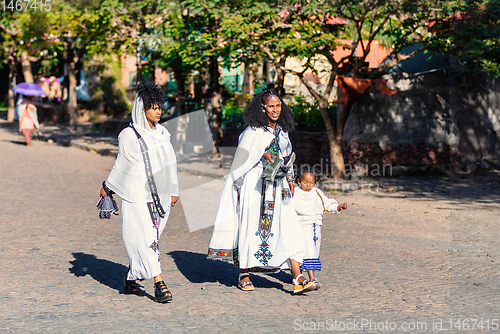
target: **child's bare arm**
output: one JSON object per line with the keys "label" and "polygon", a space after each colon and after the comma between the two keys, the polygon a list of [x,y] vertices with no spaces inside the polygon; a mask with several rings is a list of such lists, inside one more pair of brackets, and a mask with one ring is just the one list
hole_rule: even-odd
{"label": "child's bare arm", "polygon": [[345,203],[341,203],[337,208],[337,212],[338,211],[346,210],[348,207],[347,208],[347,203],[343,202]]}

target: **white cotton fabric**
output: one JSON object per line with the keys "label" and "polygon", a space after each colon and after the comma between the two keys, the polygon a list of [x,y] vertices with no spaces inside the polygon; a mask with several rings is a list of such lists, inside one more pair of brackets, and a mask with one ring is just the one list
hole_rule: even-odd
{"label": "white cotton fabric", "polygon": [[338,202],[335,200],[327,197],[320,189],[313,187],[314,188],[307,192],[300,188],[296,188],[293,200],[294,206],[299,219],[302,225],[308,225],[313,224],[322,225],[322,216],[326,213],[339,213],[338,209]]}
{"label": "white cotton fabric", "polygon": [[306,250],[305,252],[304,259],[319,259],[320,254],[321,238],[321,225],[313,224],[309,224],[307,225],[303,225],[302,227],[305,239]]}
{"label": "white cotton fabric", "polygon": [[153,130],[149,125],[145,115],[142,101],[137,95],[132,112],[132,118],[135,129],[139,132],[146,143],[157,190],[162,206],[166,212],[165,217],[159,220],[158,235],[146,203],[153,201],[146,175],[145,167],[138,139],[133,129],[127,126],[119,135],[119,149],[116,161],[106,181],[107,186],[123,199],[122,204],[122,223],[124,244],[130,259],[130,269],[127,280],[148,279],[161,273],[159,258],[159,250],[152,246],[155,241],[157,242],[166,224],[170,210],[171,196],[178,196],[178,185],[176,159],[174,150],[170,142],[170,135],[167,129],[161,125],[156,124]]}
{"label": "white cotton fabric", "polygon": [[[282,191],[284,187],[289,187],[285,178],[279,181],[276,190],[275,207],[271,230],[272,236],[268,238],[269,250],[272,255],[267,266],[263,265],[255,255],[262,242],[257,234],[259,226],[261,203],[262,180],[261,175],[266,162],[262,156],[274,137],[272,133],[261,128],[247,127],[239,137],[239,142],[230,171],[225,184],[221,198],[209,249],[227,250],[238,249],[238,259],[240,268],[251,268],[258,267],[267,269],[276,268],[289,268],[288,259],[293,259],[302,264],[305,248],[304,239],[299,222],[291,200],[282,200]],[[286,132],[282,131],[279,136],[280,157],[289,155],[292,151],[291,143]],[[234,182],[243,179],[240,192],[240,200],[237,199],[237,192]]]}

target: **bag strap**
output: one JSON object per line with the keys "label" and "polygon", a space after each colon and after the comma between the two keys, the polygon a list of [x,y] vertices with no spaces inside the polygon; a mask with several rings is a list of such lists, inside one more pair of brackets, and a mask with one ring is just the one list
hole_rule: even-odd
{"label": "bag strap", "polygon": [[147,178],[149,186],[155,207],[157,212],[161,218],[164,218],[165,212],[160,202],[160,198],[159,197],[154,179],[149,155],[147,151],[148,149],[146,143],[140,134],[135,128],[131,122],[130,126],[134,131],[139,141],[142,156],[144,161]]}

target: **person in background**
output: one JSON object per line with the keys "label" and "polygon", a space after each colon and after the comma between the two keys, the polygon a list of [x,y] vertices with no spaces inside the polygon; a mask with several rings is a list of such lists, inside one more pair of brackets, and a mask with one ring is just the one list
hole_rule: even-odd
{"label": "person in background", "polygon": [[26,96],[22,101],[17,110],[18,114],[19,124],[19,131],[22,132],[25,138],[26,146],[31,146],[31,138],[34,130],[39,128],[39,124],[38,120],[37,109],[34,104],[31,96]]}

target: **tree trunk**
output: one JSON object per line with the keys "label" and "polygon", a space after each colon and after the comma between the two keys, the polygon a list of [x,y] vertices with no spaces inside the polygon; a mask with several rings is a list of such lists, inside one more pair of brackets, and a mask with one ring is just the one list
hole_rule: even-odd
{"label": "tree trunk", "polygon": [[77,101],[76,88],[77,84],[76,75],[76,67],[77,57],[70,57],[68,64],[69,88],[69,107],[70,119],[69,123],[70,129],[75,130],[77,129],[77,121],[76,117],[77,115]]}
{"label": "tree trunk", "polygon": [[286,60],[287,56],[283,56],[282,58],[281,56],[279,63],[281,66],[276,69],[276,74],[275,89],[278,94],[282,97],[285,95],[284,82],[286,73],[281,69],[285,67]]}
{"label": "tree trunk", "polygon": [[331,160],[333,167],[332,175],[336,178],[345,176],[345,166],[343,154],[342,139],[338,140],[337,138],[336,140],[332,141],[329,142],[330,154]]}
{"label": "tree trunk", "polygon": [[15,118],[15,100],[14,93],[12,89],[13,78],[15,73],[15,65],[11,64],[9,67],[9,73],[8,94],[8,110],[7,119],[9,122],[13,122]]}
{"label": "tree trunk", "polygon": [[222,120],[221,97],[221,86],[219,82],[220,74],[218,61],[216,56],[211,56],[210,61],[209,67],[210,83],[210,104],[211,108],[210,127],[211,127],[214,144],[218,156],[220,156],[220,149],[222,134]]}
{"label": "tree trunk", "polygon": [[332,174],[335,178],[343,176],[345,174],[345,170],[343,154],[342,149],[342,134],[339,134],[337,125],[335,126],[337,122],[331,117],[329,109],[328,103],[326,100],[320,102],[320,110],[322,114],[325,123],[328,140],[329,144],[330,158],[330,162],[333,167]]}
{"label": "tree trunk", "polygon": [[334,168],[335,173],[334,174],[335,177],[345,177],[345,163],[343,155],[343,138],[345,126],[346,123],[355,101],[350,100],[347,104],[343,106],[341,112],[338,114],[335,131],[335,136],[334,140],[330,142],[330,153]]}
{"label": "tree trunk", "polygon": [[177,88],[176,97],[177,100],[176,107],[177,114],[178,116],[186,114],[186,101],[185,88],[186,84],[184,74],[181,68],[179,67],[175,67],[177,68],[173,68],[174,76],[176,83]]}
{"label": "tree trunk", "polygon": [[34,83],[33,72],[32,73],[31,63],[29,59],[29,56],[27,51],[23,51],[21,54],[21,62],[23,74],[25,82],[30,83]]}

